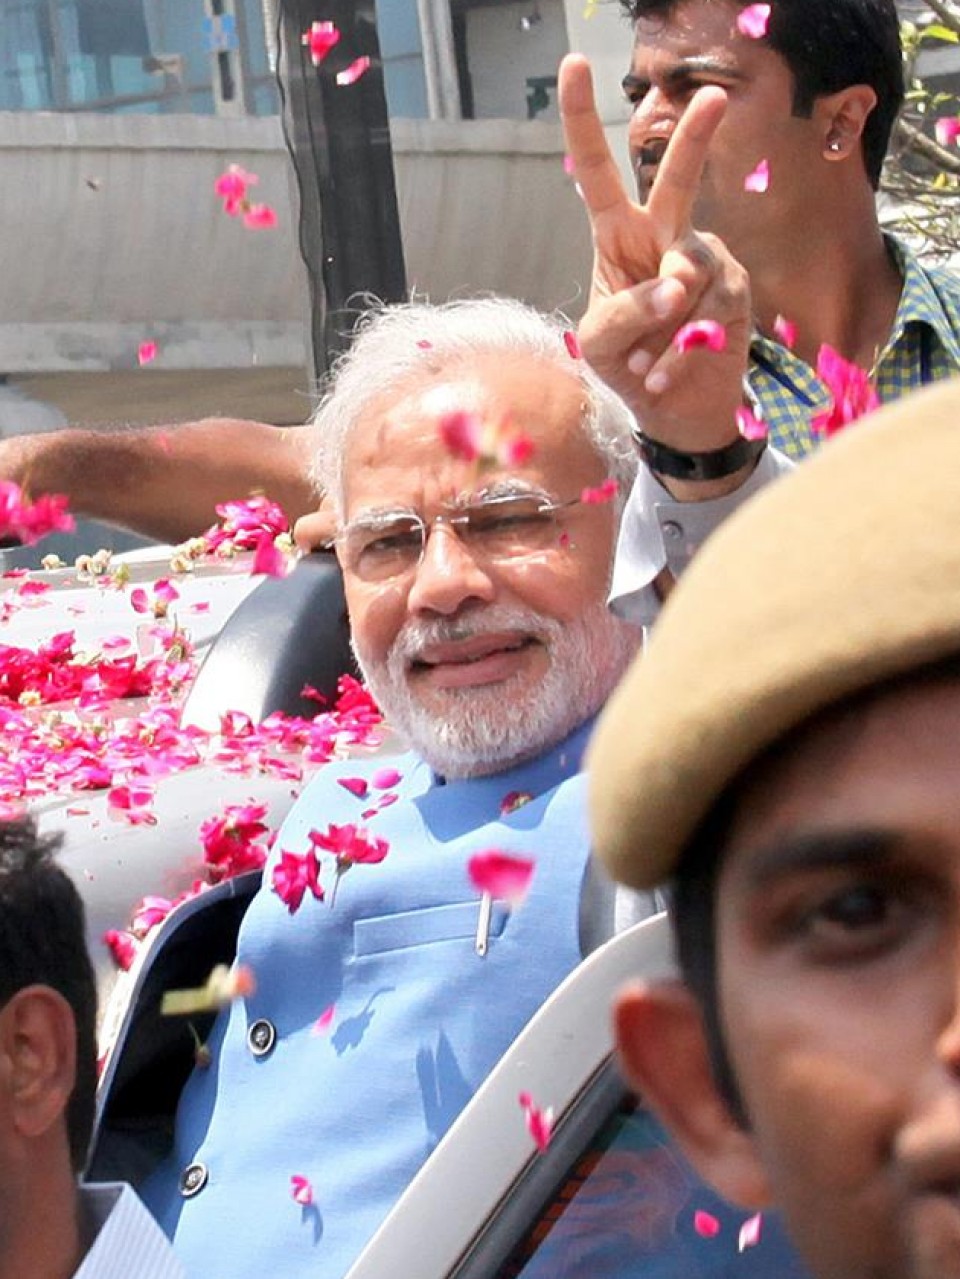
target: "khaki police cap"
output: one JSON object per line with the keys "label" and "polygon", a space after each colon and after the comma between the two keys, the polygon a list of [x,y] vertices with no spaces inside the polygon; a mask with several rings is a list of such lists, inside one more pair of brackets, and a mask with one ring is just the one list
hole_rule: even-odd
{"label": "khaki police cap", "polygon": [[908,397],[847,428],[810,460],[748,502],[713,535],[684,575],[656,623],[647,651],[636,660],[604,711],[587,754],[594,845],[616,879],[636,887],[650,887],[669,879],[688,840],[723,791],[763,750],[819,710],[894,675],[960,651],[960,379]]}

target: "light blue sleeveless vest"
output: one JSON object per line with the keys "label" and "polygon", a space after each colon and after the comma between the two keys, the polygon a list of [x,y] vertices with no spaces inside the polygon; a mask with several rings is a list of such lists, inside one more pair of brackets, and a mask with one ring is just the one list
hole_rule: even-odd
{"label": "light blue sleeveless vest", "polygon": [[[241,926],[237,959],[254,971],[258,990],[220,1015],[211,1037],[212,1065],[194,1072],[179,1102],[174,1153],[142,1188],[143,1196],[196,1279],[307,1275],[340,1279],[445,1131],[524,1025],[579,960],[577,902],[589,847],[581,760],[590,722],[547,755],[497,776],[445,783],[413,755],[325,766],[283,824],[264,881]],[[281,850],[304,853],[309,829],[358,821],[365,804],[337,785],[337,777],[370,777],[389,762],[400,771],[399,800],[365,824],[391,847],[382,864],[354,866],[344,875],[331,910],[329,870],[323,879],[329,900],[318,902],[308,893],[293,916],[271,888],[271,866]],[[480,896],[467,877],[467,858],[491,847],[536,858],[531,890],[516,911],[494,902],[487,954],[477,954]],[[293,1175],[310,1179],[314,1204],[301,1208],[290,1193]],[[516,790],[534,799],[502,816],[503,799]],[[190,1165],[199,1190],[184,1198],[179,1183]],[[316,1020],[333,1004],[336,1011],[326,1032],[317,1033]]]}

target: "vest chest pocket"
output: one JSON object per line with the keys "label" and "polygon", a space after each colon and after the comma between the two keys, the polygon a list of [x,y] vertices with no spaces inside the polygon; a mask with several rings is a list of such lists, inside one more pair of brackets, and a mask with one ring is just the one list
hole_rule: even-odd
{"label": "vest chest pocket", "polygon": [[[481,906],[479,898],[468,902],[449,904],[357,920],[353,924],[353,941],[354,957],[359,958],[441,942],[476,938]],[[511,911],[505,903],[495,901],[492,906],[488,937],[493,940],[502,934]]]}

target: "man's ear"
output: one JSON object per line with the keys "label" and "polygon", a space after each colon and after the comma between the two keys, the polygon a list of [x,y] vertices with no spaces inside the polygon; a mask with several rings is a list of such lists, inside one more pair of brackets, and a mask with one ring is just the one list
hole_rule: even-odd
{"label": "man's ear", "polygon": [[615,1033],[622,1067],[627,1080],[641,1098],[656,1113],[698,1173],[730,1202],[754,1211],[768,1205],[770,1198],[768,1182],[749,1132],[735,1121],[713,1078],[700,1007],[688,988],[679,981],[634,984],[619,993],[614,1006]]}
{"label": "man's ear", "polygon": [[18,990],[0,1010],[0,1086],[5,1090],[7,1110],[16,1133],[26,1140],[40,1138],[61,1121],[75,1082],[76,1056],[76,1033],[73,1012],[67,1000],[51,987],[34,985]]}
{"label": "man's ear", "polygon": [[846,157],[859,149],[866,122],[877,103],[877,95],[873,88],[864,84],[854,84],[832,94],[824,95],[816,99],[815,116],[821,127],[824,157],[833,161]]}

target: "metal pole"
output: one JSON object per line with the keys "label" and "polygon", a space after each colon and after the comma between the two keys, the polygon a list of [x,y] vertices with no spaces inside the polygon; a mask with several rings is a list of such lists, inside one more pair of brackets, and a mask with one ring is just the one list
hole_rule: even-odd
{"label": "metal pole", "polygon": [[[285,132],[294,165],[300,197],[300,246],[311,284],[313,353],[316,374],[325,371],[334,355],[348,345],[359,313],[359,295],[372,294],[386,301],[400,301],[406,296],[405,272],[385,95],[373,0],[280,0],[281,29],[279,75]],[[301,38],[314,21],[334,21],[342,37],[319,67],[314,67]],[[370,59],[369,68],[352,84],[338,84],[336,76],[362,56]]]}

